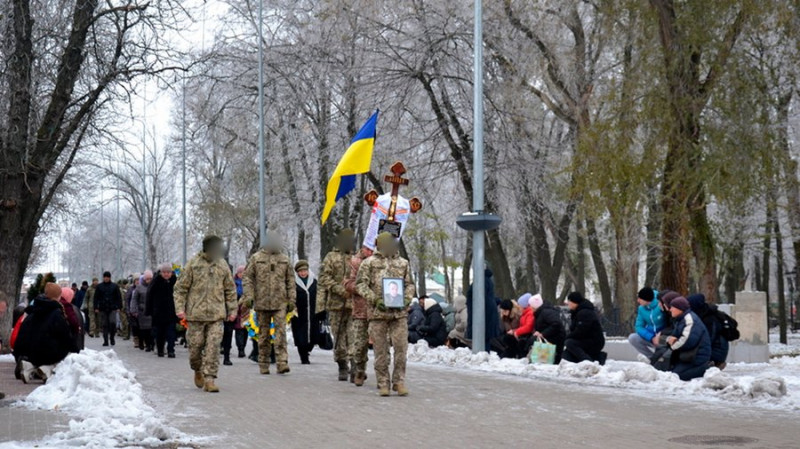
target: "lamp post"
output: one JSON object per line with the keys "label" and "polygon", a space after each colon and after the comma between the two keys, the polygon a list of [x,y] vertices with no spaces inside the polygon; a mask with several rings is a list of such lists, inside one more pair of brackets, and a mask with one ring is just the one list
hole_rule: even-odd
{"label": "lamp post", "polygon": [[259,247],[265,247],[266,239],[265,200],[264,194],[265,170],[264,164],[265,160],[264,139],[264,115],[263,66],[263,0],[259,0],[258,22],[258,63],[259,67],[258,74],[258,110],[259,130],[258,137],[259,159]]}
{"label": "lamp post", "polygon": [[187,262],[187,212],[186,189],[186,77],[184,73],[183,80],[182,91],[182,163],[182,266],[185,267]]}

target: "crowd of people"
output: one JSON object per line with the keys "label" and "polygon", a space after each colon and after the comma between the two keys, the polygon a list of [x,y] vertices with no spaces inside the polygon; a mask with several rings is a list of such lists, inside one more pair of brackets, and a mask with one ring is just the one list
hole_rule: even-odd
{"label": "crowd of people", "polygon": [[[367,378],[366,369],[370,345],[374,348],[376,382],[381,396],[406,395],[405,368],[407,345],[425,341],[429,347],[472,347],[473,296],[471,286],[466,296],[457,296],[451,305],[427,296],[416,297],[408,262],[398,254],[398,241],[388,233],[378,235],[375,250],[365,246],[355,252],[354,231],[346,229],[338,233],[335,247],[324,259],[318,280],[305,259],[292,264],[277,233],[269,231],[266,244],[233,272],[224,259],[223,241],[214,235],[204,238],[202,251],[177,272],[169,263],[113,283],[110,271],[99,279],[65,288],[49,281],[28,305],[16,308],[11,342],[17,365],[16,376],[25,382],[50,376],[54,366],[69,354],[84,348],[84,336],[103,339],[103,346],[116,346],[117,337],[159,357],[174,358],[178,334],[183,334],[196,387],[216,393],[220,353],[225,365],[232,365],[231,352],[235,340],[239,358],[244,358],[249,335],[260,373],[268,376],[272,363],[279,374],[290,373],[286,330],[287,316],[301,364],[309,364],[314,345],[332,349],[338,380],[363,386]],[[550,363],[591,361],[606,364],[605,335],[596,306],[579,292],[569,293],[562,308],[528,292],[516,299],[495,298],[491,270],[485,270],[485,311],[486,347],[504,358],[530,358],[538,342],[554,347]],[[658,292],[647,286],[639,291],[634,333],[627,338],[641,360],[659,369],[676,373],[683,381],[701,377],[711,365],[724,369],[730,342],[738,337],[734,321],[697,293],[686,298],[668,290]],[[259,339],[258,321],[264,330]],[[563,312],[568,310],[569,320],[563,319]]]}

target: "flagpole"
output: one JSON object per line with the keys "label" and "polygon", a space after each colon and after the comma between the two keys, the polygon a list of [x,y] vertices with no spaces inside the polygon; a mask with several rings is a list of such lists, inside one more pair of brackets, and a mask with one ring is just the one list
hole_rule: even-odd
{"label": "flagpole", "polygon": [[[483,96],[482,41],[482,0],[474,0],[474,96],[473,100],[474,114],[473,124],[474,128],[473,157],[473,212],[481,213],[484,207],[483,162],[483,110],[482,106]],[[473,234],[473,247],[472,268],[473,272],[472,305],[473,314],[472,345],[474,353],[486,350],[485,345],[485,311],[484,244],[484,230],[475,230]]]}
{"label": "flagpole", "polygon": [[185,72],[183,76],[182,109],[182,266],[185,267],[187,262],[187,224],[186,179],[186,82],[186,76]]}
{"label": "flagpole", "polygon": [[258,63],[259,67],[258,78],[258,108],[259,130],[258,140],[259,154],[259,246],[263,248],[266,243],[265,195],[264,189],[265,179],[265,169],[264,165],[265,161],[264,138],[264,102],[263,77],[263,0],[259,0],[258,22]]}

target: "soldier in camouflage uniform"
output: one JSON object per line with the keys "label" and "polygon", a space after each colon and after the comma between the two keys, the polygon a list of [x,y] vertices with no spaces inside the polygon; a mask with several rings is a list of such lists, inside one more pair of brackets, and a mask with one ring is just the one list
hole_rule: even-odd
{"label": "soldier in camouflage uniform", "polygon": [[99,314],[94,313],[94,298],[96,287],[100,281],[96,277],[92,279],[91,284],[86,293],[84,301],[83,309],[86,313],[88,323],[87,330],[89,336],[93,338],[99,334]]}
{"label": "soldier in camouflage uniform", "polygon": [[290,373],[286,340],[286,314],[295,308],[296,295],[294,270],[287,256],[283,252],[282,238],[275,231],[267,232],[266,245],[250,257],[242,277],[243,287],[243,295],[240,303],[254,309],[263,329],[268,329],[271,319],[275,324],[275,339],[271,340],[268,336],[259,340],[258,362],[261,374],[270,374],[270,354],[274,345],[278,374]]}
{"label": "soldier in camouflage uniform", "polygon": [[219,388],[215,385],[219,364],[219,352],[223,331],[223,320],[234,321],[237,312],[236,289],[231,272],[223,258],[224,252],[222,239],[215,236],[209,236],[203,239],[203,251],[188,262],[174,288],[174,298],[176,314],[180,320],[185,318],[188,323],[186,338],[189,346],[191,368],[194,372],[195,385],[207,392],[218,392]]}
{"label": "soldier in camouflage uniform", "polygon": [[[401,396],[409,395],[405,383],[406,356],[408,343],[407,308],[415,293],[415,287],[412,280],[408,261],[398,256],[398,243],[391,234],[384,232],[377,237],[377,252],[364,260],[358,270],[356,285],[356,292],[366,299],[369,321],[369,333],[373,341],[375,356],[375,370],[380,396],[390,395],[389,384]],[[387,308],[384,302],[383,281],[386,277],[404,279],[403,308]],[[390,346],[394,348],[394,369],[390,380],[389,374],[390,356]]]}
{"label": "soldier in camouflage uniform", "polygon": [[339,369],[338,380],[343,381],[348,380],[348,373],[354,382],[356,370],[352,352],[350,354],[350,335],[352,335],[352,294],[346,291],[343,282],[350,274],[350,262],[354,246],[354,233],[352,229],[343,229],[338,233],[334,249],[325,256],[322,265],[322,272],[319,278],[318,283],[324,293],[323,307],[319,311],[325,310],[329,313],[331,331],[335,340],[334,359]]}
{"label": "soldier in camouflage uniform", "polygon": [[369,338],[369,325],[366,300],[356,292],[356,286],[357,274],[361,264],[367,258],[371,256],[373,251],[363,246],[359,253],[352,257],[350,264],[350,273],[348,277],[344,282],[345,289],[352,295],[353,302],[351,343],[350,350],[356,366],[354,384],[359,387],[363,385],[367,378],[366,372],[366,368],[368,360]]}

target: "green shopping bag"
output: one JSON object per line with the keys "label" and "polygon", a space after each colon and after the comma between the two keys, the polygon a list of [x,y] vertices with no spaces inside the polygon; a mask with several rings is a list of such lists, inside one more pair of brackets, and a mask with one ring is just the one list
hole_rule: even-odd
{"label": "green shopping bag", "polygon": [[556,346],[548,342],[539,336],[537,340],[533,345],[528,355],[529,362],[533,364],[553,364],[555,360],[556,350]]}

